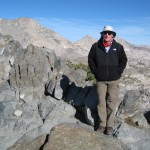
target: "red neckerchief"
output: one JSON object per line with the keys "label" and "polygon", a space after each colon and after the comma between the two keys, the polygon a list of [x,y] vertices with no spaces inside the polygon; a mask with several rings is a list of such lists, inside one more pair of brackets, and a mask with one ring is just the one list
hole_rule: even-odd
{"label": "red neckerchief", "polygon": [[103,42],[103,46],[106,47],[107,47],[111,46],[112,42],[112,41],[108,43],[107,44],[104,40]]}

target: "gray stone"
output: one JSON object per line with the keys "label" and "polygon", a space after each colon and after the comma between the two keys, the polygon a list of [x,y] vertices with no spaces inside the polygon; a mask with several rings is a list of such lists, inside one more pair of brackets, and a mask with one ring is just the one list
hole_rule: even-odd
{"label": "gray stone", "polygon": [[38,106],[38,111],[42,119],[45,120],[47,116],[51,113],[56,106],[57,102],[57,100],[50,96],[47,96],[46,98],[42,100],[42,101]]}
{"label": "gray stone", "polygon": [[87,74],[86,71],[85,71],[81,69],[79,69],[75,70],[70,68],[71,69],[68,69],[64,70],[63,74],[67,77],[68,77],[71,83],[73,82],[77,87],[84,87],[86,83],[85,79],[86,79]]}
{"label": "gray stone", "polygon": [[48,94],[52,95],[54,91],[56,85],[56,81],[58,80],[54,79],[52,80],[51,80],[48,82],[47,82],[45,86],[46,94]]}
{"label": "gray stone", "polygon": [[95,132],[91,130],[90,129],[77,124],[60,124],[52,129],[49,138],[48,143],[45,145],[43,150],[63,150],[61,149],[68,150],[80,150],[78,149],[87,150],[128,150],[128,148],[124,145],[119,140],[112,137],[105,136],[101,134]]}
{"label": "gray stone", "polygon": [[137,128],[137,127],[129,125],[125,123],[124,124],[123,123],[119,129],[119,132],[117,136],[118,140],[119,139],[125,144],[130,148],[128,149],[137,150],[149,150],[150,144],[150,130],[148,129]]}
{"label": "gray stone", "polygon": [[44,144],[46,137],[46,135],[42,135],[32,140],[26,139],[26,142],[25,140],[22,142],[19,141],[14,144],[14,146],[12,146],[9,148],[7,149],[10,150],[38,150],[43,147],[41,146]]}
{"label": "gray stone", "polygon": [[54,104],[56,104],[52,111],[49,113],[45,120],[43,125],[40,127],[40,131],[43,133],[47,133],[55,126],[61,123],[66,122],[72,123],[81,122],[74,118],[74,116],[76,111],[75,110],[73,107],[62,100],[57,101],[53,99],[50,100],[53,101]]}
{"label": "gray stone", "polygon": [[14,134],[10,136],[0,136],[0,149],[2,150],[6,150],[13,145],[16,141],[22,137],[22,135],[18,134]]}
{"label": "gray stone", "polygon": [[54,97],[57,99],[62,99],[64,94],[66,91],[69,85],[69,80],[67,76],[63,75],[63,73],[59,73],[57,77],[57,81],[54,92]]}
{"label": "gray stone", "polygon": [[15,61],[13,66],[10,72],[10,83],[12,87],[19,88],[17,87],[23,88],[31,86],[35,87],[40,86],[41,86],[47,83],[47,81],[51,80],[51,76],[52,78],[56,73],[58,68],[58,64],[57,59],[54,52],[52,50],[50,54],[46,52],[46,49],[42,48],[35,47],[32,45],[28,45],[27,49],[20,51],[15,55]]}

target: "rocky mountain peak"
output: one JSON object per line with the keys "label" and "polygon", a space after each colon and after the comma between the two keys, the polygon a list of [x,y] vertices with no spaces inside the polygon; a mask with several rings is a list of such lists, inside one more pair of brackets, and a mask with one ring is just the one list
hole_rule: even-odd
{"label": "rocky mountain peak", "polygon": [[91,37],[93,36],[87,35],[85,36],[81,39],[76,42],[83,47],[88,50],[90,50],[92,44],[94,44],[98,39]]}
{"label": "rocky mountain peak", "polygon": [[[40,25],[36,20],[29,18],[19,18],[17,19],[10,20],[2,19],[0,21],[0,32],[4,35],[10,35],[16,40],[20,42],[24,49],[25,48],[26,48],[29,43],[31,43],[36,46],[40,47],[44,47],[55,50],[56,55],[60,57],[65,57],[67,60],[67,57],[73,60],[76,58],[73,56],[77,55],[79,56],[84,54],[86,50],[82,47],[76,43],[70,41],[61,36],[57,33],[52,30],[46,28]],[[71,55],[68,57],[69,53]]]}

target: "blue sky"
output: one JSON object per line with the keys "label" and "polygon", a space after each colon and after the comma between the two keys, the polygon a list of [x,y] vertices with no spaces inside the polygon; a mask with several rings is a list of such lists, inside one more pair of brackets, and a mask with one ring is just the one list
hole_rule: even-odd
{"label": "blue sky", "polygon": [[150,11],[149,7],[150,3],[149,0],[89,0],[8,0],[1,0],[0,18],[7,19],[13,19],[22,17],[26,17],[36,19],[41,25],[53,30],[69,40],[74,41],[80,40],[82,38],[86,35],[90,35],[95,38],[99,39],[100,33],[105,25],[112,25],[117,34],[117,36],[122,38],[133,44],[139,45],[143,44],[144,45],[150,45]]}

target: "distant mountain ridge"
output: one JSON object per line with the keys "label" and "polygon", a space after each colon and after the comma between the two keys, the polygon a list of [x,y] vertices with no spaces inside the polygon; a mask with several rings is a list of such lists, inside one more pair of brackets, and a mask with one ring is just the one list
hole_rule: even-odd
{"label": "distant mountain ridge", "polygon": [[[96,39],[89,35],[87,35],[80,40],[76,42],[72,42],[59,35],[59,34],[52,30],[46,28],[42,26],[36,21],[34,19],[28,18],[19,18],[17,19],[10,20],[4,19],[0,19],[0,32],[4,35],[11,35],[14,39],[18,41],[25,47],[30,43],[31,43],[36,46],[41,47],[45,47],[54,50],[57,56],[74,61],[80,62],[86,62],[87,64],[87,56],[92,44],[96,42],[99,39]],[[149,57],[150,48],[145,46],[138,46],[131,44],[125,40],[119,37],[115,37],[116,41],[117,41],[123,45],[127,53],[130,58],[139,58],[139,56],[145,57],[147,60]]]}
{"label": "distant mountain ridge", "polygon": [[[84,55],[86,54],[84,53],[86,50],[77,44],[70,41],[61,36],[52,30],[46,28],[42,26],[37,22],[33,19],[29,18],[20,18],[11,20],[4,19],[0,19],[0,33],[2,33],[4,35],[11,35],[14,39],[18,41],[25,47],[30,43],[31,43],[36,46],[40,47],[44,47],[55,50],[56,55],[62,57],[64,56],[65,58],[69,57],[70,59],[74,59],[74,55],[79,55],[77,56]],[[65,54],[70,54],[69,56]]]}
{"label": "distant mountain ridge", "polygon": [[[91,37],[93,36],[87,35],[85,36],[81,39],[77,41],[78,44],[86,49],[90,49],[92,44],[99,40],[100,39],[98,39]],[[135,45],[128,42],[124,39],[119,37],[117,37],[114,39],[125,47],[125,49],[132,48],[139,49],[143,48],[141,49],[148,49],[146,50],[150,49],[150,46]]]}

